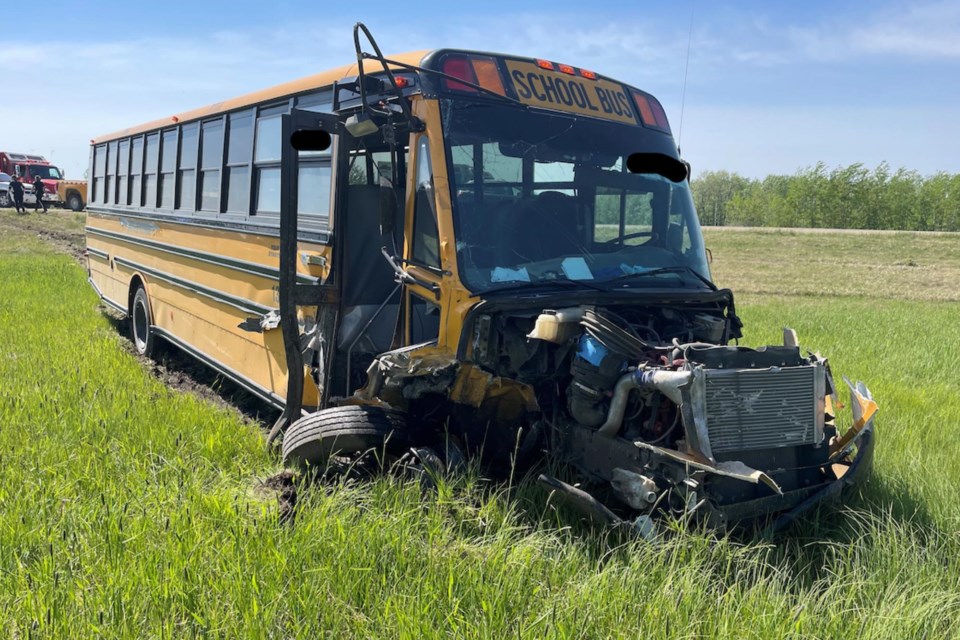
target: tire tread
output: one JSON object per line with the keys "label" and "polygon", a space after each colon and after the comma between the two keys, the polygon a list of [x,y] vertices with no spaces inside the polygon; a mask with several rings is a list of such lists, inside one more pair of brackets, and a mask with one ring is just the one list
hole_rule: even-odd
{"label": "tire tread", "polygon": [[306,463],[316,467],[324,465],[335,451],[347,454],[358,454],[371,449],[401,452],[413,443],[412,436],[402,413],[380,407],[349,405],[322,410],[303,418],[290,426],[283,439],[282,456],[285,466],[302,466]]}

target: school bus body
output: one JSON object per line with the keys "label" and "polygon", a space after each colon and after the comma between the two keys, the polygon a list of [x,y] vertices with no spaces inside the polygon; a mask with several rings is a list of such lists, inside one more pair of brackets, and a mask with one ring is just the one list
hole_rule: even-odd
{"label": "school bus body", "polygon": [[[866,387],[850,385],[855,426],[841,436],[834,422],[835,387],[825,358],[802,355],[794,337],[781,345],[754,350],[728,344],[742,335],[731,291],[713,285],[684,164],[659,101],[647,93],[584,69],[542,60],[458,50],[437,50],[384,58],[380,56],[284,85],[110,134],[92,142],[87,228],[90,281],[107,305],[131,317],[137,350],[148,353],[150,335],[165,338],[284,411],[272,435],[288,430],[283,442],[286,463],[323,464],[351,427],[352,453],[422,444],[469,449],[497,467],[535,461],[547,450],[614,494],[640,524],[654,512],[670,509],[722,526],[782,512],[789,519],[853,481],[870,466],[875,406]],[[590,515],[610,523],[623,521],[592,497],[551,478],[545,481]],[[303,132],[320,134],[331,147],[293,144]]]}

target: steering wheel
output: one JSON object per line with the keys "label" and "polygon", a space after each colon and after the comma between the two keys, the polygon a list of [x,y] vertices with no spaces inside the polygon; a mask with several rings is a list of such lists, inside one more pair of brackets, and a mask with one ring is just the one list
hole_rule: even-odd
{"label": "steering wheel", "polygon": [[626,240],[644,237],[649,237],[652,239],[648,242],[656,241],[657,234],[651,231],[649,232],[643,231],[645,232],[636,232],[613,238],[604,242],[604,244],[612,244]]}

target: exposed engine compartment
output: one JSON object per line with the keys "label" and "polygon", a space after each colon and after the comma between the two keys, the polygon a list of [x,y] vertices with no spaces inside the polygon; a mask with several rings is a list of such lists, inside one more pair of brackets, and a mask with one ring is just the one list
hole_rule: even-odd
{"label": "exposed engine compartment", "polygon": [[[367,373],[371,382],[360,396],[398,405],[425,421],[433,420],[436,431],[454,436],[493,467],[532,463],[549,455],[575,467],[597,495],[610,495],[624,512],[644,518],[658,510],[701,517],[713,525],[726,525],[793,508],[843,477],[851,449],[840,450],[833,420],[835,388],[826,359],[812,354],[802,355],[794,339],[785,333],[785,344],[754,349],[727,344],[740,336],[740,323],[728,301],[586,305],[546,309],[518,305],[486,308],[474,315],[458,358],[401,350],[383,354]],[[564,486],[575,499],[605,513],[606,522],[619,517],[588,493],[550,478],[552,488]]]}
{"label": "exposed engine compartment", "polygon": [[[474,360],[502,379],[511,379],[533,387],[542,416],[567,442],[567,457],[595,478],[610,482],[618,499],[634,509],[647,510],[667,491],[685,503],[689,494],[708,498],[717,505],[762,498],[824,483],[820,468],[829,458],[828,439],[836,433],[826,422],[825,396],[833,391],[826,362],[813,356],[803,358],[797,346],[765,347],[757,350],[725,345],[738,328],[722,308],[686,306],[619,306],[582,306],[542,311],[536,315],[514,311],[491,317],[482,316],[474,326]],[[633,444],[641,458],[659,459],[666,464],[630,464],[630,468],[590,463],[573,444],[579,432],[588,432],[593,448],[605,437],[612,447]],[[678,475],[671,466],[701,465],[700,473]]]}

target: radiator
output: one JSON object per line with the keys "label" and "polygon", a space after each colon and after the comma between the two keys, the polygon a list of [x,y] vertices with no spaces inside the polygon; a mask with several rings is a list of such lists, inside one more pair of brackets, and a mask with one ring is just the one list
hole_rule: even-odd
{"label": "radiator", "polygon": [[825,384],[825,370],[819,363],[801,366],[760,369],[703,369],[703,397],[709,448],[713,454],[726,452],[800,446],[820,443],[823,439]]}

